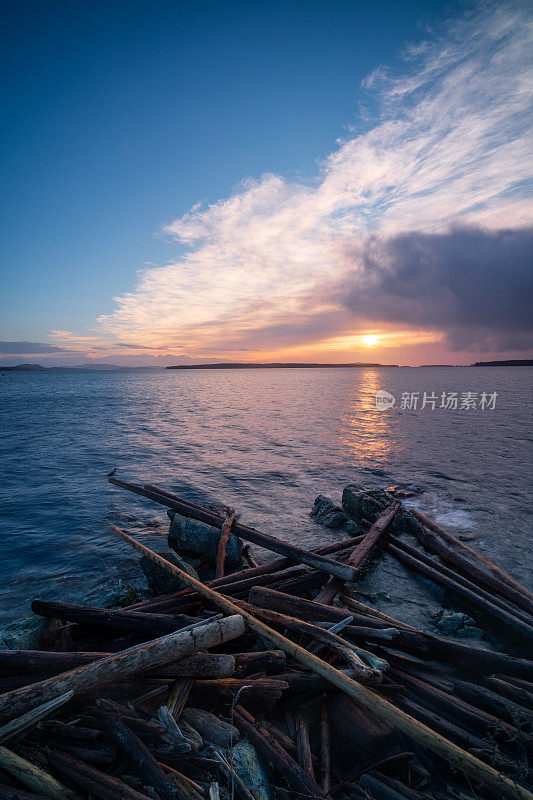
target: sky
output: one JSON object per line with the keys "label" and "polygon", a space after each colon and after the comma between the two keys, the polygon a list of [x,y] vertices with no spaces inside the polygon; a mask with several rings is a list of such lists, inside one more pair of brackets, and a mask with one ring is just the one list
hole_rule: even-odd
{"label": "sky", "polygon": [[216,360],[467,364],[477,360],[531,357],[533,341],[530,311],[533,232],[531,193],[532,8],[525,2],[315,2],[308,0],[237,2],[76,2],[19,2],[4,4],[1,169],[3,197],[1,223],[0,363],[160,365]]}

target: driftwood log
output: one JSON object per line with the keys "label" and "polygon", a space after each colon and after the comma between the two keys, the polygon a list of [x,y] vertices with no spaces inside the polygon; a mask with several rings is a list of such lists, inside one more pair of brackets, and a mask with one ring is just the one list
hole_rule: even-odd
{"label": "driftwood log", "polygon": [[[474,779],[485,783],[499,792],[502,796],[533,800],[533,795],[526,789],[425,725],[417,721],[397,707],[371,691],[320,659],[276,632],[246,611],[240,611],[248,628],[274,644],[328,680],[348,695],[397,727],[423,747],[435,752],[457,768],[463,770]],[[169,573],[181,578],[184,583],[196,590],[217,607],[228,614],[239,614],[239,608],[229,600],[178,568],[114,526],[110,529],[116,536],[147,556],[162,567]]]}

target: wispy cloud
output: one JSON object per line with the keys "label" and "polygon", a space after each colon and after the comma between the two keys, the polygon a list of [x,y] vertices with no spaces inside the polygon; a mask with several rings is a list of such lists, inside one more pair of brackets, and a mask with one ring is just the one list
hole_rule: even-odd
{"label": "wispy cloud", "polygon": [[72,348],[67,348],[46,343],[22,341],[0,341],[0,355],[28,355],[51,354],[60,354],[77,352]]}
{"label": "wispy cloud", "polygon": [[[189,250],[183,257],[164,267],[147,267],[134,291],[116,299],[116,311],[99,319],[101,334],[125,341],[145,341],[152,347],[169,346],[196,355],[247,353],[250,359],[266,353],[279,354],[342,339],[375,325],[411,330],[414,325],[392,313],[387,316],[358,285],[358,276],[365,276],[370,249],[377,240],[387,252],[387,240],[398,243],[400,236],[443,236],[460,225],[475,225],[489,231],[524,228],[533,221],[532,207],[527,193],[531,144],[529,130],[533,75],[530,47],[533,30],[532,15],[525,2],[475,5],[465,17],[450,21],[444,30],[404,49],[402,73],[379,66],[365,81],[363,89],[379,102],[379,113],[370,130],[341,141],[321,166],[315,180],[303,185],[273,174],[246,180],[232,196],[206,208],[199,205],[164,229]],[[446,335],[454,347],[473,348],[476,337],[454,338],[455,320],[436,315],[433,336]],[[505,269],[505,263],[485,265],[483,247],[465,264],[482,282],[486,271]],[[403,298],[416,297],[420,286],[407,275],[402,284]],[[426,288],[437,305],[442,282]],[[338,290],[350,281],[349,297]],[[427,328],[418,317],[410,321]]]}

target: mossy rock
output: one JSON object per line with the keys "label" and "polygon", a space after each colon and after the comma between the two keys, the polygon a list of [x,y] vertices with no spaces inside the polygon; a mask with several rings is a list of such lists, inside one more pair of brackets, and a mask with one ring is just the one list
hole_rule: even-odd
{"label": "mossy rock", "polygon": [[[387,506],[392,502],[393,498],[383,489],[375,488],[367,488],[353,484],[345,487],[343,491],[342,506],[346,514],[357,521],[365,519],[373,523]],[[396,515],[390,526],[390,531],[394,533],[409,532],[415,534],[423,530],[421,525],[407,509],[403,508]]]}
{"label": "mossy rock", "polygon": [[[140,565],[146,578],[150,589],[155,596],[169,594],[181,590],[187,586],[178,578],[171,575],[160,566],[152,561],[148,557],[143,556],[140,561]],[[156,553],[179,568],[198,580],[199,579],[195,569],[187,561],[170,549],[166,549]]]}
{"label": "mossy rock", "polygon": [[[183,517],[179,514],[175,514],[171,523],[168,539],[169,546],[179,554],[191,554],[201,557],[203,561],[215,561],[218,551],[221,531],[204,523]],[[230,532],[226,546],[226,567],[231,568],[240,565],[242,550],[242,543],[238,536]]]}

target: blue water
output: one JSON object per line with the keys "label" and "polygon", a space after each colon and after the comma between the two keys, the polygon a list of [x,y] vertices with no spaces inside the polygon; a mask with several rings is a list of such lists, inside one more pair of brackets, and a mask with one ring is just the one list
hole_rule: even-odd
{"label": "blue water", "polygon": [[[1,465],[0,502],[2,508],[0,622],[27,613],[33,597],[80,600],[104,582],[111,584],[119,576],[140,588],[144,583],[136,555],[108,533],[109,522],[125,528],[151,545],[164,546],[168,521],[164,508],[108,485],[105,474],[116,466],[122,479],[159,484],[195,501],[218,500],[236,507],[245,522],[308,547],[336,538],[336,534],[315,525],[308,517],[315,496],[321,492],[339,500],[344,484],[354,481],[380,487],[398,483],[416,484],[424,490],[415,503],[457,534],[473,534],[476,546],[525,581],[529,581],[529,537],[531,530],[530,394],[533,371],[527,368],[393,368],[224,371],[61,371],[0,374]],[[498,393],[494,410],[399,409],[402,392],[429,392],[457,392]],[[398,599],[405,596],[404,576],[386,562],[375,567],[382,583]],[[377,411],[375,392],[382,387],[398,398],[394,410]]]}

